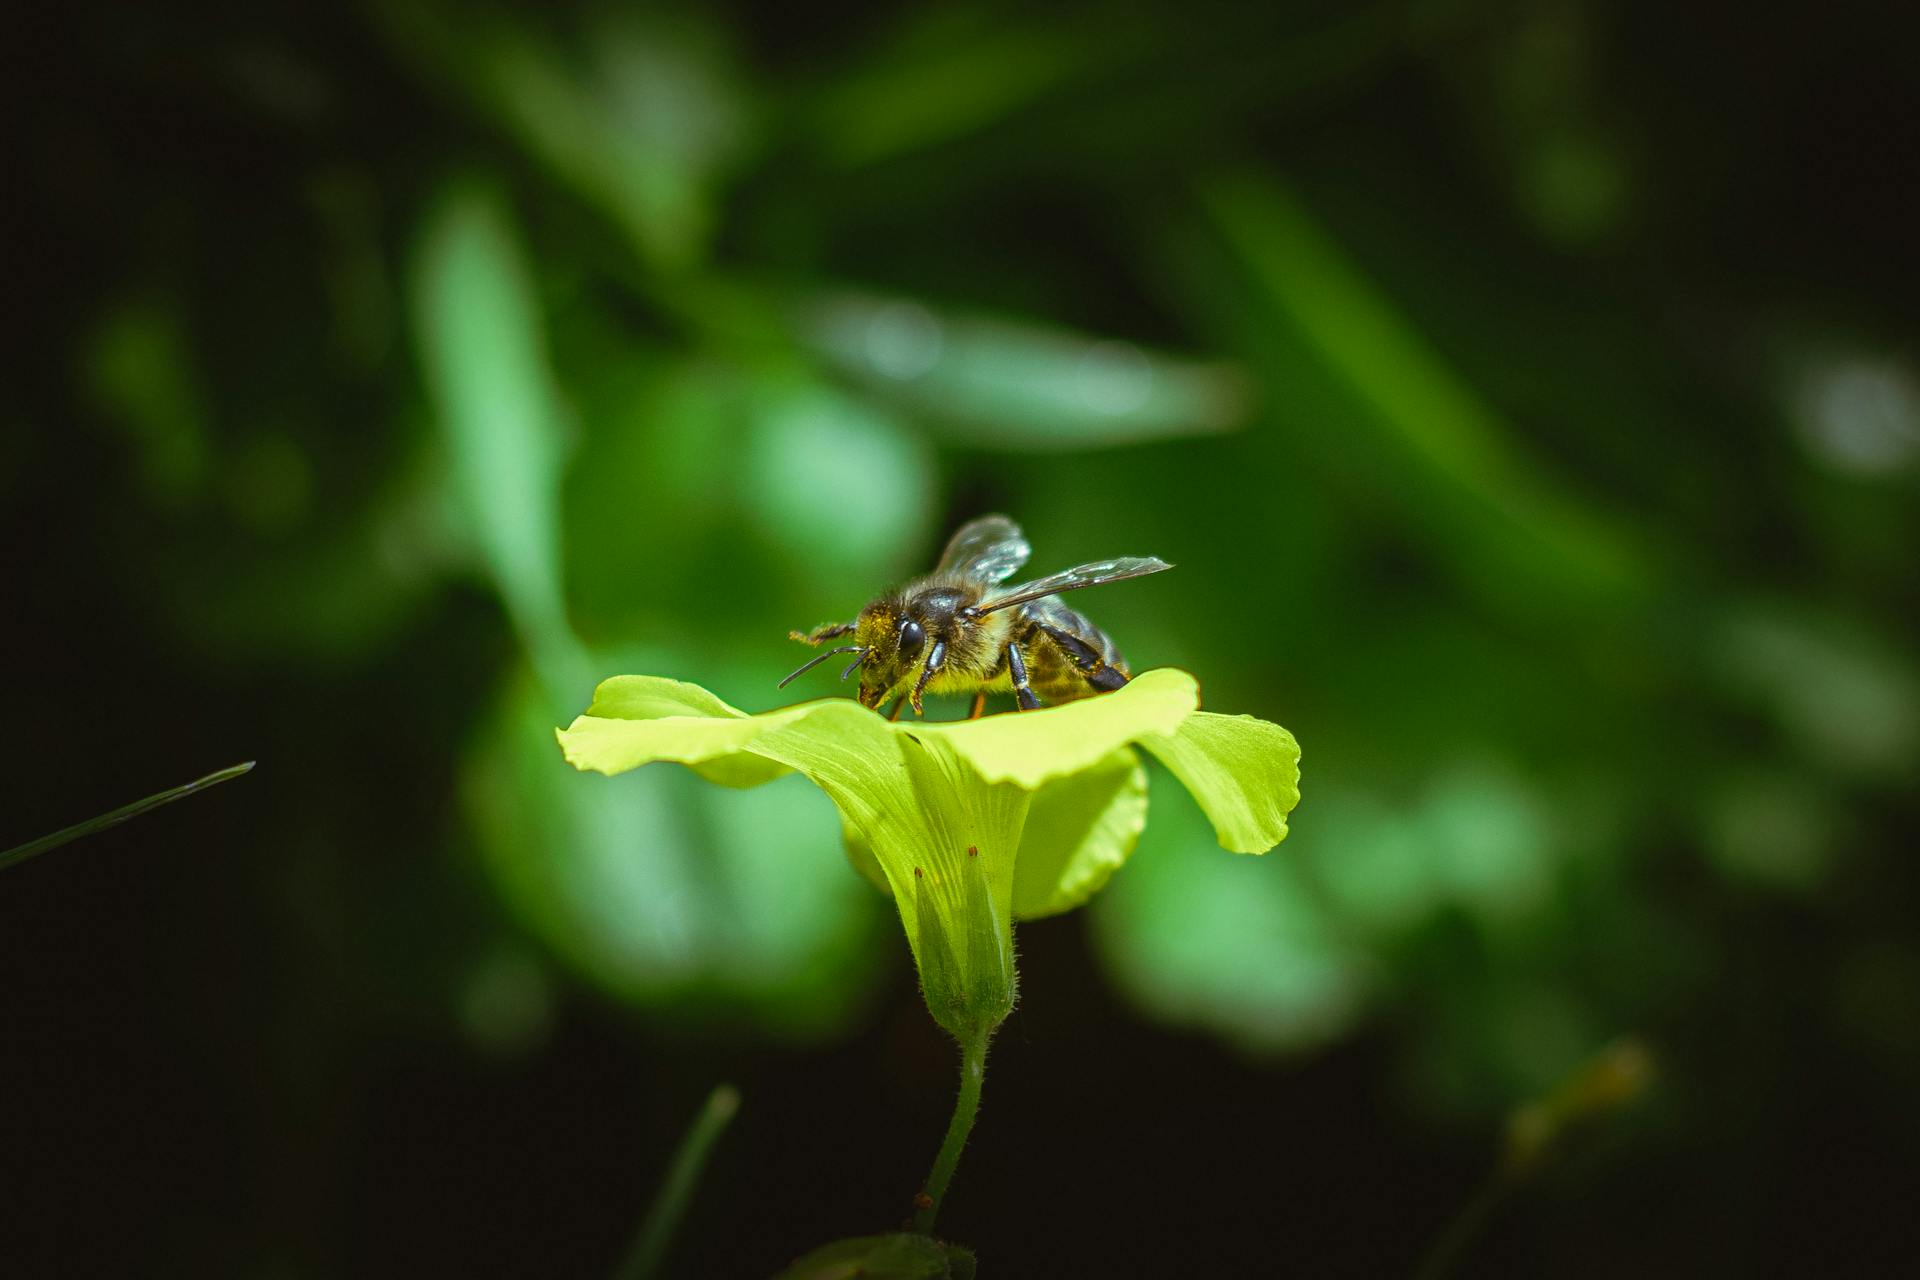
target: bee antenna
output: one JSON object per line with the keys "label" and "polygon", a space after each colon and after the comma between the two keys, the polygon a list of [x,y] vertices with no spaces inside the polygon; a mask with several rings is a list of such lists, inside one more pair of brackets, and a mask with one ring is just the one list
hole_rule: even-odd
{"label": "bee antenna", "polygon": [[784,688],[795,679],[831,657],[842,653],[858,651],[865,657],[865,647],[857,645],[846,645],[826,651],[809,660],[778,683],[777,688]]}
{"label": "bee antenna", "polygon": [[858,668],[864,663],[870,654],[870,650],[862,648],[858,657],[843,670],[840,678],[843,682]]}

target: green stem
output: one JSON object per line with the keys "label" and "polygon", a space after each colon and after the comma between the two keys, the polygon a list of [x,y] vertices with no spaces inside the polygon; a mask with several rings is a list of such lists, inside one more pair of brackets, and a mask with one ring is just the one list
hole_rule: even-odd
{"label": "green stem", "polygon": [[984,1074],[986,1051],[991,1032],[982,1032],[970,1041],[962,1041],[962,1068],[960,1086],[954,1112],[945,1137],[923,1190],[912,1226],[915,1232],[931,1236],[936,1217],[978,1110]]}
{"label": "green stem", "polygon": [[691,1198],[715,1142],[738,1110],[740,1099],[737,1090],[728,1085],[716,1086],[676,1151],[660,1189],[616,1275],[616,1280],[645,1280],[657,1274],[666,1250]]}

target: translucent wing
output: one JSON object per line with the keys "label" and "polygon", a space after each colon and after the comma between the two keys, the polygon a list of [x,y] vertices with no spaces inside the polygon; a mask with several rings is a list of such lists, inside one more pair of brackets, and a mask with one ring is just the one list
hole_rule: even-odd
{"label": "translucent wing", "polygon": [[947,545],[935,573],[956,575],[993,584],[1002,582],[1024,565],[1031,555],[1031,549],[1019,527],[1005,515],[989,515],[971,521],[957,531]]}
{"label": "translucent wing", "polygon": [[1039,579],[1020,584],[990,598],[978,609],[981,614],[991,613],[1063,592],[1160,572],[1175,567],[1155,557],[1126,557],[1088,563]]}

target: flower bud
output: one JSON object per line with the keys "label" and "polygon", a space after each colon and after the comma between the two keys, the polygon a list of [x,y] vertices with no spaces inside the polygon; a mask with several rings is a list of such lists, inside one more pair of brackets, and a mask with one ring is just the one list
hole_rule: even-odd
{"label": "flower bud", "polygon": [[1004,907],[996,903],[983,856],[977,846],[970,846],[955,870],[961,884],[950,887],[935,883],[936,872],[914,868],[915,917],[919,926],[916,953],[924,999],[935,1020],[964,1044],[980,1043],[1004,1020],[1015,1002],[1017,983],[1012,950],[1011,921]]}

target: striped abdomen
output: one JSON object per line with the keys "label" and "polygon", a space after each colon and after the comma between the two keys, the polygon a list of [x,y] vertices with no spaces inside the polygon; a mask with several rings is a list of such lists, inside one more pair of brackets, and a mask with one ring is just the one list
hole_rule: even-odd
{"label": "striped abdomen", "polygon": [[1056,598],[1045,598],[1020,606],[1010,637],[1022,649],[1032,690],[1044,704],[1052,705],[1116,689],[1127,683],[1130,673],[1115,643],[1090,621]]}

